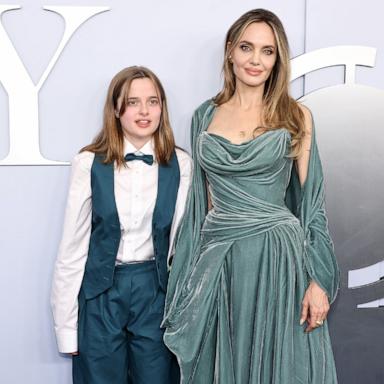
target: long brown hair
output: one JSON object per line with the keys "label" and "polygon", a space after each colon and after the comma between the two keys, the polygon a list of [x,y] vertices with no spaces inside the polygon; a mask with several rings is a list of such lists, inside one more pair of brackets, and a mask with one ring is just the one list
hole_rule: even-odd
{"label": "long brown hair", "polygon": [[305,132],[304,121],[304,115],[298,104],[289,94],[290,65],[289,56],[289,47],[287,37],[283,26],[279,18],[273,13],[264,9],[256,9],[247,12],[238,19],[230,28],[227,33],[225,41],[224,62],[223,66],[224,82],[223,88],[219,94],[213,99],[216,105],[220,105],[225,103],[230,100],[234,93],[236,88],[236,79],[230,58],[231,54],[233,50],[239,42],[246,28],[251,24],[257,22],[265,22],[270,26],[274,34],[277,46],[277,59],[270,75],[266,82],[263,97],[263,113],[262,120],[266,126],[261,128],[268,130],[284,127],[288,129],[291,134],[292,139],[291,144],[292,147],[291,156],[296,157],[300,154],[302,141]]}
{"label": "long brown hair", "polygon": [[[157,91],[161,104],[162,110],[158,129],[154,132],[154,143],[156,160],[161,164],[168,163],[175,148],[175,143],[173,134],[170,123],[165,92],[163,86],[158,78],[152,71],[145,67],[139,66],[132,66],[122,70],[114,76],[109,86],[104,108],[103,125],[101,130],[91,144],[81,149],[81,151],[88,151],[105,156],[104,163],[116,162],[117,167],[125,166],[124,155],[124,136],[120,121],[116,116],[116,110],[119,116],[125,113],[130,87],[133,80],[138,79],[147,78],[152,81]],[[118,99],[122,99],[120,109],[118,106]]]}

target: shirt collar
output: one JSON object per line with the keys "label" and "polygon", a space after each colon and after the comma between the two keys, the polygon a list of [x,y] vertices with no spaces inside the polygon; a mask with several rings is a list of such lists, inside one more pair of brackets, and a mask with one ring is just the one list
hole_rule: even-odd
{"label": "shirt collar", "polygon": [[138,150],[129,140],[124,137],[124,155],[128,154],[129,153],[134,153],[137,155],[151,155],[155,158],[154,143],[154,139],[152,138],[142,147]]}

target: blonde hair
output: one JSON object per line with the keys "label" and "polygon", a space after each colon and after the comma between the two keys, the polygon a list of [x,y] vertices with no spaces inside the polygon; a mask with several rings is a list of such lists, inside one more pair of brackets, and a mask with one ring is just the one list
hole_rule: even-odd
{"label": "blonde hair", "polygon": [[247,12],[238,19],[230,28],[227,33],[225,41],[224,62],[223,67],[224,83],[223,88],[219,94],[213,99],[216,105],[220,105],[225,103],[230,100],[234,93],[236,88],[236,79],[230,59],[231,54],[233,50],[239,42],[245,30],[250,24],[264,22],[270,26],[274,34],[277,46],[277,57],[276,62],[269,77],[266,82],[263,97],[263,102],[264,106],[262,120],[266,127],[256,127],[268,130],[284,127],[291,133],[292,140],[291,145],[292,149],[291,154],[292,157],[297,157],[300,152],[305,131],[304,120],[304,115],[298,104],[289,94],[290,65],[288,40],[282,24],[279,18],[273,13],[264,9],[256,9]]}
{"label": "blonde hair", "polygon": [[[116,114],[116,110],[119,116],[124,114],[127,104],[131,84],[133,80],[147,78],[152,81],[157,91],[160,101],[162,110],[159,125],[154,134],[154,143],[156,160],[161,164],[167,164],[171,158],[173,152],[175,148],[175,143],[173,134],[170,123],[165,92],[163,86],[158,78],[152,71],[145,67],[139,66],[132,66],[122,70],[114,76],[110,83],[105,103],[102,129],[91,144],[81,149],[81,151],[88,151],[105,156],[104,163],[116,162],[117,167],[125,166],[124,155],[124,136],[120,121]],[[121,106],[119,102],[121,99]]]}

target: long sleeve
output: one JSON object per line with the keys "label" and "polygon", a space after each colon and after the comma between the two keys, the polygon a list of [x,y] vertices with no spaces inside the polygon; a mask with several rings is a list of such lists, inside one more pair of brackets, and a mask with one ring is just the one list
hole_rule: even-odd
{"label": "long sleeve", "polygon": [[339,284],[339,271],[334,251],[333,243],[329,233],[325,205],[325,197],[323,171],[316,141],[314,123],[312,120],[312,138],[310,156],[307,177],[303,187],[300,186],[299,177],[293,166],[290,184],[287,191],[286,200],[288,206],[299,219],[303,228],[305,236],[305,260],[305,268],[311,280],[313,280],[321,287],[325,290],[331,302],[333,302],[336,296]]}
{"label": "long sleeve", "polygon": [[66,209],[63,233],[55,267],[52,285],[51,300],[55,329],[59,351],[63,353],[75,352],[78,348],[77,337],[78,307],[78,296],[82,281],[88,252],[92,218],[90,170],[93,162],[94,155],[88,152],[84,152],[77,155],[72,162],[72,169]]}
{"label": "long sleeve", "polygon": [[176,154],[178,159],[180,170],[180,181],[174,214],[170,236],[170,244],[168,256],[168,265],[170,264],[171,258],[174,253],[174,240],[180,223],[184,213],[185,209],[186,202],[191,183],[192,173],[192,161],[189,155],[185,152],[179,149],[176,149]]}

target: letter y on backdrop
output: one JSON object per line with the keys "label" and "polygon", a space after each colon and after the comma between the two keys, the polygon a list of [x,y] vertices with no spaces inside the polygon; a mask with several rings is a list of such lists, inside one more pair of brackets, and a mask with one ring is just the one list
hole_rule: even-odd
{"label": "letter y on backdrop", "polygon": [[[8,94],[9,102],[9,152],[5,159],[0,160],[0,165],[65,165],[69,163],[45,159],[40,152],[39,134],[38,94],[67,43],[79,26],[94,16],[110,9],[109,7],[63,6],[45,6],[45,10],[54,12],[62,16],[65,22],[65,30],[57,49],[38,83],[34,84],[13,45],[1,22],[0,23],[0,81]],[[0,19],[4,12],[22,8],[16,5],[0,5]]]}

